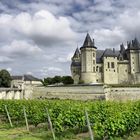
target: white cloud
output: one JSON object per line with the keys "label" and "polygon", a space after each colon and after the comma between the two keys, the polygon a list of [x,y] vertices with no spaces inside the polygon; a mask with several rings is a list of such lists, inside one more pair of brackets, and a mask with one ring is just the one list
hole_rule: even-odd
{"label": "white cloud", "polygon": [[11,58],[6,56],[2,56],[1,54],[0,59],[0,63],[9,63],[15,61]]}
{"label": "white cloud", "polygon": [[30,72],[26,72],[26,74],[31,75],[33,75],[33,73],[29,71]]}
{"label": "white cloud", "polygon": [[70,23],[66,17],[61,17],[63,16],[56,17],[51,13],[50,12],[45,10],[42,10],[37,12],[33,15],[28,14],[30,13],[21,13],[14,17],[13,18],[12,22],[14,23],[12,28],[19,33],[24,35],[32,39],[39,44],[49,45],[50,43],[51,45],[53,44],[65,42],[66,43],[70,41],[75,39],[76,35],[76,33],[71,29],[70,24]]}
{"label": "white cloud", "polygon": [[31,56],[32,57],[33,55],[37,55],[43,52],[42,51],[42,50],[36,45],[26,41],[20,40],[21,41],[13,40],[15,41],[11,42],[11,44],[4,46],[3,45],[0,49],[0,51],[6,54],[11,56],[12,54],[12,56],[14,55],[21,56],[25,56],[23,57],[27,56]]}
{"label": "white cloud", "polygon": [[[66,0],[68,1],[60,0],[32,0],[27,2],[23,1],[15,0],[11,3],[11,0],[1,0],[0,3],[0,53],[1,51],[0,61],[1,67],[12,68],[12,72],[16,71],[17,72],[25,73],[28,71],[39,76],[43,73],[48,76],[52,75],[51,76],[59,74],[63,75],[70,74],[70,65],[71,57],[73,54],[77,45],[76,44],[82,45],[87,31],[95,38],[95,43],[99,49],[103,49],[111,47],[115,47],[118,48],[120,43],[125,42],[137,36],[140,40],[140,14],[139,9],[140,5],[140,1],[136,0],[132,2],[132,0]],[[40,69],[43,69],[36,73],[36,69]],[[38,56],[38,58],[34,59],[35,56]]]}
{"label": "white cloud", "polygon": [[[60,75],[62,75],[63,71],[61,68],[57,67],[44,67],[38,71],[41,73],[39,74],[45,77],[46,76]],[[58,73],[59,73],[59,74],[58,75]]]}
{"label": "white cloud", "polygon": [[56,61],[57,62],[63,63],[68,62],[70,62],[74,52],[72,52],[70,53],[64,57],[58,57]]}
{"label": "white cloud", "polygon": [[7,71],[11,72],[12,71],[12,67],[11,69],[10,67],[6,69]]}
{"label": "white cloud", "polygon": [[58,72],[62,71],[62,69],[57,67],[50,67],[49,66],[48,71],[58,71]]}

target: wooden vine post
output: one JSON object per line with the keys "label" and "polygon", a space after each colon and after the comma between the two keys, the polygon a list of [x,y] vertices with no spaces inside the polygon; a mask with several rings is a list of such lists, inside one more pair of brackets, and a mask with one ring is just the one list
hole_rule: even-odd
{"label": "wooden vine post", "polygon": [[25,106],[23,106],[24,115],[25,119],[26,127],[27,131],[29,131],[29,128],[27,116]]}
{"label": "wooden vine post", "polygon": [[48,117],[48,122],[50,127],[51,133],[52,131],[53,140],[56,140],[55,135],[53,128],[53,127],[49,113],[48,109],[46,108],[47,115]]}
{"label": "wooden vine post", "polygon": [[8,119],[11,127],[13,127],[13,126],[10,115],[9,114],[8,110],[6,105],[5,104],[5,108]]}
{"label": "wooden vine post", "polygon": [[94,140],[94,136],[92,131],[90,122],[87,111],[86,110],[85,108],[85,114],[88,128],[90,135],[90,140]]}

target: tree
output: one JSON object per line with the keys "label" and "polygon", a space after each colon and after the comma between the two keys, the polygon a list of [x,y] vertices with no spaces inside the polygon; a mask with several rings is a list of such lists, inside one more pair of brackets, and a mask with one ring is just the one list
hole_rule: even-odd
{"label": "tree", "polygon": [[0,87],[10,87],[11,85],[11,81],[12,79],[9,72],[8,71],[3,69],[3,70],[0,71]]}
{"label": "tree", "polygon": [[51,77],[46,77],[48,78],[44,78],[44,80],[42,82],[44,86],[50,85],[53,84],[53,81]]}
{"label": "tree", "polygon": [[69,84],[73,84],[74,82],[74,81],[71,76],[63,76],[62,79],[62,81],[64,85]]}
{"label": "tree", "polygon": [[60,83],[62,82],[62,80],[61,76],[56,76],[52,78],[53,84]]}

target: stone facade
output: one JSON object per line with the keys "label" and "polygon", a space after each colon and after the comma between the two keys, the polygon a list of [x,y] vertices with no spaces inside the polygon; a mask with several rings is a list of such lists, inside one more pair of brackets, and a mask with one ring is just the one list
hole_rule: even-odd
{"label": "stone facade", "polygon": [[80,50],[77,48],[72,58],[71,69],[72,76],[75,84],[82,83],[93,83],[114,84],[120,84],[124,83],[135,84],[139,84],[140,82],[140,44],[136,38],[133,40],[127,43],[127,47],[126,49],[122,43],[120,46],[120,50],[111,49],[99,50],[97,48],[94,43],[94,39],[93,41],[88,33],[83,44],[83,45],[80,49]]}

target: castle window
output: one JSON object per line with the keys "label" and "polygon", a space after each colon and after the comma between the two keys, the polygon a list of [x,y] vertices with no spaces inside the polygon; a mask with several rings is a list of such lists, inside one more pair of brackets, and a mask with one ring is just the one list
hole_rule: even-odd
{"label": "castle window", "polygon": [[93,64],[95,64],[95,60],[93,60]]}
{"label": "castle window", "polygon": [[98,73],[98,66],[96,66],[96,70]]}
{"label": "castle window", "polygon": [[93,53],[93,57],[95,57],[95,53]]}
{"label": "castle window", "polygon": [[110,63],[108,61],[108,68],[110,68]]}
{"label": "castle window", "polygon": [[102,67],[99,67],[99,72],[102,72]]}
{"label": "castle window", "polygon": [[116,67],[114,66],[114,62],[111,62],[111,68],[112,68]]}
{"label": "castle window", "polygon": [[95,67],[93,67],[93,72],[95,72]]}

